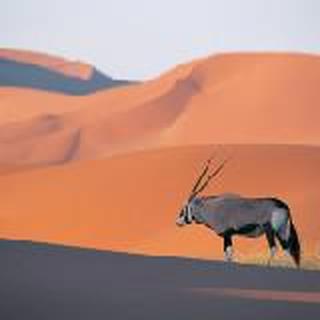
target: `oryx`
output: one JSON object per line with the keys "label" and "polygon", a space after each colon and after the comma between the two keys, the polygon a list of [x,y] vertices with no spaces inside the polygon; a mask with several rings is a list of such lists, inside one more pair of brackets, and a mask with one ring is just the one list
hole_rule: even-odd
{"label": "oryx", "polygon": [[293,223],[288,205],[283,201],[273,197],[259,198],[248,198],[235,194],[224,194],[212,196],[198,196],[213,178],[218,175],[225,165],[226,161],[219,165],[212,173],[208,174],[212,158],[207,161],[206,166],[197,180],[186,203],[182,209],[176,221],[177,226],[184,226],[193,222],[203,224],[215,232],[224,239],[224,249],[225,261],[232,261],[233,250],[232,247],[232,235],[240,235],[255,238],[265,233],[270,251],[270,255],[269,264],[276,251],[276,238],[286,253],[292,257],[297,267],[300,263],[300,245],[297,233]]}

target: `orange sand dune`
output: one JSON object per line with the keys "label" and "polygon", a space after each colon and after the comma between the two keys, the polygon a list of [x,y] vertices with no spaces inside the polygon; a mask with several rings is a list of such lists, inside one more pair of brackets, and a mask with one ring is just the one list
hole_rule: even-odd
{"label": "orange sand dune", "polygon": [[275,54],[227,54],[208,59],[196,67],[188,80],[196,83],[199,89],[199,93],[195,95],[188,105],[188,110],[165,132],[163,140],[166,145],[188,143],[192,144],[217,142],[224,143],[297,143],[319,144],[320,139],[319,127],[314,120],[320,117],[320,110],[317,105],[320,97],[317,85],[320,79],[320,61],[319,56]]}
{"label": "orange sand dune", "polygon": [[64,74],[64,75],[81,79],[86,80],[90,78],[92,74],[93,70],[91,65],[82,62],[76,61],[70,61],[62,58],[47,54],[24,50],[8,49],[0,49],[0,58],[10,59],[18,62],[30,64],[34,64],[39,66],[44,67],[50,70]]}
{"label": "orange sand dune", "polygon": [[15,122],[24,126],[23,122],[39,116],[48,115],[55,115],[80,109],[82,110],[72,115],[72,125],[77,126],[81,126],[87,122],[89,126],[101,117],[105,118],[112,114],[126,111],[137,106],[142,105],[156,97],[160,97],[170,90],[178,79],[186,77],[192,70],[193,64],[178,66],[171,71],[154,80],[139,84],[99,91],[90,95],[82,96],[70,96],[62,94],[40,91],[32,89],[16,88],[0,88],[0,125]]}
{"label": "orange sand dune", "polygon": [[[22,88],[0,88],[0,125],[5,125],[9,123],[22,123],[27,120],[40,116],[47,115],[56,115],[67,112],[73,111],[81,107],[85,103],[85,99],[80,99],[77,97],[61,94]],[[8,131],[10,135],[12,133]]]}
{"label": "orange sand dune", "polygon": [[[168,92],[170,103],[170,94],[176,95],[175,89],[176,82],[192,70],[192,65],[182,65],[161,77],[161,81],[153,80],[146,83],[99,92],[84,97],[69,96],[32,90],[11,88],[0,89],[0,99],[1,103],[0,112],[0,163],[20,163],[43,164],[43,159],[47,159],[45,163],[62,162],[65,157],[64,150],[57,150],[59,146],[67,144],[59,139],[72,139],[64,132],[81,132],[81,140],[79,144],[79,150],[75,150],[78,158],[93,158],[113,152],[120,145],[127,141],[132,146],[132,140],[140,142],[141,136],[141,126],[134,121],[130,129],[131,108],[135,114],[136,106],[146,106],[146,112],[137,113],[137,116],[148,121],[147,117],[158,111],[157,104],[152,99],[159,99],[161,106],[161,101],[167,97],[164,93]],[[61,154],[61,159],[54,158],[48,159],[47,154],[52,153],[52,149]],[[32,150],[38,147],[41,142],[42,151],[35,154]],[[60,125],[50,126],[50,130],[44,129],[48,127],[48,122],[54,122]],[[168,109],[163,114],[164,119],[173,112]],[[121,130],[128,131],[129,135],[120,137]],[[118,118],[125,124],[117,127]],[[187,97],[190,93],[182,88]],[[159,127],[166,125],[163,120]],[[127,146],[122,146],[121,150],[125,150]],[[132,136],[132,131],[137,130]],[[146,132],[150,128],[146,127]]]}
{"label": "orange sand dune", "polygon": [[[88,129],[87,138],[94,145],[98,135],[108,140],[104,147],[100,140],[97,144],[108,154],[113,153],[109,148],[111,143],[119,149],[123,146],[127,147],[129,141],[133,142],[134,146],[149,147],[149,144],[145,145],[145,141],[152,140],[153,146],[166,145],[221,143],[285,143],[318,144],[320,140],[319,126],[312,120],[320,116],[320,112],[316,101],[320,100],[317,84],[320,80],[320,59],[314,56],[276,54],[227,54],[229,55],[214,56],[194,63],[190,69],[161,95],[148,100],[120,113],[111,118],[105,117],[99,112],[99,118],[89,124],[84,122],[84,130]],[[82,111],[76,111],[77,121],[81,116]],[[95,129],[93,135],[91,129],[92,125]]]}
{"label": "orange sand dune", "polygon": [[[1,238],[27,239],[133,252],[167,255],[181,255],[199,257],[221,257],[222,249],[221,239],[202,226],[176,227],[175,222],[176,215],[189,192],[203,162],[214,151],[212,146],[164,149],[93,161],[84,161],[57,167],[52,167],[0,176],[0,210]],[[223,149],[234,156],[221,176],[206,190],[207,194],[226,192],[235,192],[250,196],[277,196],[284,199],[290,204],[295,223],[300,234],[305,253],[318,254],[320,244],[318,211],[320,206],[319,189],[320,173],[318,169],[320,161],[320,149],[316,147],[282,146],[228,146]],[[258,241],[236,238],[235,247],[239,255],[251,255],[258,252],[267,252],[267,245],[263,238]]]}
{"label": "orange sand dune", "polygon": [[[1,150],[0,163],[40,163],[49,150],[66,144],[57,140],[71,137],[60,132],[81,132],[81,137],[72,159],[86,159],[99,158],[140,149],[147,149],[163,146],[174,146],[196,144],[225,143],[307,144],[317,146],[320,142],[320,128],[314,120],[320,118],[320,110],[317,106],[320,101],[320,94],[317,87],[320,80],[320,60],[318,56],[294,54],[225,54],[196,61],[188,65],[184,65],[152,81],[132,86],[99,93],[83,98],[76,97],[71,100],[61,100],[60,108],[67,112],[54,112],[60,125],[40,136],[30,134],[45,125],[43,115],[51,114],[52,107],[47,111],[35,113],[32,119],[28,118],[9,125],[5,124],[0,127],[0,144]],[[43,144],[43,155],[23,157],[19,150],[30,150],[39,144],[38,138]],[[11,144],[2,137],[18,136],[25,137]],[[66,155],[60,150],[63,160]],[[41,107],[41,99],[36,103]],[[24,103],[22,99],[15,104]],[[77,106],[69,109],[68,105]]]}

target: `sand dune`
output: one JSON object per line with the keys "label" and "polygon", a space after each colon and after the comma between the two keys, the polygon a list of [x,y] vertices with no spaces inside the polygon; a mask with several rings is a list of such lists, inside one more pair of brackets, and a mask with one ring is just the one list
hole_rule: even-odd
{"label": "sand dune", "polygon": [[26,50],[6,49],[0,49],[0,58],[3,58],[13,60],[19,62],[37,65],[48,69],[53,71],[58,72],[70,77],[73,77],[85,80],[89,79],[91,76],[93,71],[92,66],[83,62],[77,61],[71,61],[55,56],[43,53],[40,53]]}
{"label": "sand dune", "polygon": [[[119,86],[130,85],[130,81],[115,80],[99,71],[95,67],[91,67],[90,75],[84,79],[76,74],[74,75],[71,73],[66,74],[65,69],[59,70],[55,70],[55,68],[50,68],[50,65],[47,66],[36,63],[36,59],[34,59],[34,63],[18,62],[14,58],[2,58],[0,53],[0,66],[1,70],[0,79],[0,87],[30,88],[36,90],[55,92],[70,95],[76,95],[81,96],[91,94],[95,92],[108,89]],[[77,66],[68,64],[71,69],[69,71],[73,69],[77,70]]]}
{"label": "sand dune", "polygon": [[[48,110],[41,102],[41,96],[35,104],[34,118],[16,115],[16,123],[8,125],[4,122],[0,129],[1,163],[30,163],[34,164],[41,163],[43,156],[23,157],[18,150],[31,149],[40,142],[46,141],[43,153],[47,153],[48,148],[57,148],[56,141],[66,136],[59,131],[77,132],[81,130],[81,140],[78,145],[77,155],[74,159],[94,159],[139,149],[149,149],[161,146],[173,146],[216,143],[295,144],[318,145],[320,141],[319,127],[314,119],[319,118],[320,112],[316,102],[320,100],[319,91],[316,87],[320,80],[320,58],[316,56],[292,54],[225,54],[196,61],[188,65],[183,65],[152,81],[128,87],[98,93],[88,97],[65,100],[60,97],[47,97]],[[30,136],[30,132],[37,132],[34,128],[43,127],[44,115],[55,114],[61,126],[56,127],[48,134]],[[12,144],[3,141],[3,136],[20,136],[24,138]],[[53,111],[54,105],[50,100],[58,102],[59,107]],[[24,102],[17,99],[11,103],[18,105]],[[37,95],[25,101],[35,101]],[[8,110],[6,119],[11,118]],[[9,111],[10,98],[7,107]],[[43,112],[38,111],[43,106]],[[65,158],[62,149],[60,153]]]}
{"label": "sand dune", "polygon": [[290,319],[295,320],[319,318],[320,309],[319,300],[319,272],[285,270],[252,266],[230,265],[215,261],[202,261],[184,258],[154,257],[124,254],[107,251],[89,250],[71,247],[64,247],[38,243],[7,241],[1,240],[0,245],[0,258],[2,262],[0,277],[1,284],[0,291],[1,302],[0,315],[2,319],[70,320],[127,319],[178,319],[193,320],[199,318],[206,320],[214,317],[222,320],[237,319],[255,320],[262,313],[266,319]]}
{"label": "sand dune", "polygon": [[[61,94],[47,92],[30,89],[18,88],[2,88],[0,90],[0,125],[5,125],[9,123],[23,123],[28,120],[45,115],[55,115],[72,111],[81,107],[86,101],[78,98],[79,97],[68,96]],[[10,130],[7,130],[9,135],[14,134],[17,130]]]}
{"label": "sand dune", "polygon": [[[320,132],[315,120],[319,115],[317,103],[320,98],[317,85],[320,79],[320,60],[317,56],[280,54],[230,54],[211,57],[180,66],[151,81],[97,93],[84,97],[73,97],[31,90],[10,88],[0,90],[0,193],[2,197],[0,204],[0,220],[2,236],[152,254],[182,255],[200,257],[221,257],[221,240],[200,226],[183,230],[177,229],[174,223],[175,217],[188,192],[198,171],[198,165],[213,149],[206,145],[214,143],[232,143],[227,149],[236,155],[225,175],[208,192],[236,192],[254,196],[278,196],[287,200],[292,207],[306,253],[315,255],[319,254],[319,245],[317,213],[319,205],[317,190],[319,178],[318,172]],[[255,242],[240,239],[236,244],[240,256],[249,254],[248,246],[254,254],[266,246],[264,240]],[[75,160],[87,160],[76,163],[35,170],[36,166],[61,165]],[[257,146],[270,143],[277,146]]]}
{"label": "sand dune", "polygon": [[[213,146],[164,149],[150,152],[144,152],[101,160],[76,162],[68,165],[21,172],[0,177],[0,191],[1,195],[0,210],[1,238],[27,239],[141,253],[168,255],[179,255],[210,258],[215,257],[222,258],[222,241],[203,226],[193,226],[182,230],[175,226],[175,218],[189,191],[199,171],[199,165],[212,152]],[[320,151],[317,147],[279,146],[230,146],[226,149],[233,154],[233,159],[221,177],[209,187],[206,193],[236,192],[250,196],[277,196],[287,201],[291,206],[294,219],[301,237],[305,254],[315,255],[319,253],[320,240],[318,235],[319,225],[318,217],[319,199],[318,191]],[[258,241],[239,239],[234,243],[239,257],[243,257],[267,251],[266,241],[262,238]]]}
{"label": "sand dune", "polygon": [[[305,316],[316,318],[319,313],[318,275],[312,272],[263,268],[163,256],[180,256],[210,259],[222,259],[222,239],[203,226],[194,225],[179,229],[174,222],[206,159],[216,151],[216,164],[227,155],[232,156],[224,171],[203,193],[208,195],[231,192],[254,197],[279,197],[288,203],[302,244],[302,266],[306,266],[307,257],[319,261],[320,245],[318,212],[320,205],[319,191],[320,129],[315,120],[320,116],[319,107],[320,58],[316,56],[291,54],[225,54],[202,59],[180,66],[150,81],[83,96],[71,96],[21,88],[0,88],[0,238],[28,240],[158,256],[150,257],[15,241],[0,241],[0,260],[4,262],[0,293],[0,317],[5,318],[72,319],[137,318],[173,318],[193,319],[202,314],[211,319],[213,314],[222,319],[239,318],[254,319],[261,313],[270,318],[288,317],[295,320]],[[91,77],[93,70],[91,66],[45,55],[0,49],[0,58],[38,65],[58,73],[85,81]],[[257,240],[237,237],[234,242],[236,259],[252,263],[252,257],[267,259],[268,249],[264,236]]]}
{"label": "sand dune", "polygon": [[[172,113],[169,108],[162,111],[157,107],[166,101],[170,103],[170,95],[177,95],[174,89],[179,78],[185,76],[192,69],[190,65],[186,66],[182,65],[162,76],[161,81],[153,80],[146,83],[127,86],[99,92],[88,96],[77,97],[15,88],[0,89],[0,99],[1,103],[0,114],[0,141],[1,149],[0,162],[7,164],[13,163],[43,165],[43,159],[54,149],[61,154],[61,159],[53,158],[44,163],[60,163],[66,156],[63,150],[57,151],[57,144],[66,145],[65,141],[58,141],[64,137],[70,140],[70,136],[64,132],[76,132],[81,131],[81,142],[77,151],[78,158],[97,158],[118,151],[136,147],[135,142],[140,143],[143,138],[143,131],[149,132],[149,125],[144,130],[139,123],[133,121],[131,126],[132,114],[147,123],[149,116],[158,129],[166,125],[165,121]],[[48,131],[42,131],[40,136],[38,128],[47,127],[49,118],[51,123],[53,119],[60,124]],[[183,86],[177,84],[180,88],[178,92],[184,91],[186,97],[182,96],[182,100],[188,99],[189,93]],[[42,153],[33,154],[32,150],[42,142]],[[165,119],[158,125],[156,116],[160,117]],[[136,107],[142,105],[141,112],[136,111]],[[165,95],[169,91],[169,100]],[[145,144],[141,143],[141,148]]]}
{"label": "sand dune", "polygon": [[188,106],[188,109],[167,132],[165,142],[169,144],[192,143],[190,144],[211,142],[230,143],[298,143],[318,144],[320,136],[317,124],[313,120],[320,116],[317,104],[319,97],[317,87],[320,77],[320,59],[316,56],[265,54],[258,55],[252,54],[243,55],[227,54],[206,60],[196,68],[190,77],[200,87],[200,93],[194,97]]}

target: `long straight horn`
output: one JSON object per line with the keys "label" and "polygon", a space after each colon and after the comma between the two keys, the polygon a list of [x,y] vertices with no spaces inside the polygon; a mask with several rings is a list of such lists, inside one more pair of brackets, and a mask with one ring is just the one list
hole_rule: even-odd
{"label": "long straight horn", "polygon": [[197,189],[203,179],[207,173],[209,169],[212,159],[213,161],[214,156],[211,156],[206,162],[206,164],[202,172],[196,181],[195,185],[194,186],[191,191],[189,199],[192,199],[194,194],[197,193]]}
{"label": "long straight horn", "polygon": [[220,173],[229,159],[227,159],[223,161],[224,162],[220,164],[216,170],[215,170],[209,175],[208,176],[206,180],[198,190],[193,194],[192,198],[194,197],[206,188],[210,181]]}

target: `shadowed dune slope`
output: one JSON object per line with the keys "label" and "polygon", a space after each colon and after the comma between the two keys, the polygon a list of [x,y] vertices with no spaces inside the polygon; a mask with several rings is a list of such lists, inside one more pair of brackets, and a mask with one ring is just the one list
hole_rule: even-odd
{"label": "shadowed dune slope", "polygon": [[[61,320],[138,319],[182,319],[191,320],[199,318],[211,320],[213,315],[220,320],[239,319],[255,320],[262,313],[266,319],[317,319],[320,313],[319,296],[320,285],[318,272],[287,270],[249,266],[231,265],[215,261],[201,261],[192,259],[131,255],[105,251],[87,250],[71,247],[62,247],[36,243],[8,241],[1,240],[0,245],[0,259],[2,263],[0,277],[0,318],[5,319]],[[280,296],[280,301],[271,301]]]}
{"label": "shadowed dune slope", "polygon": [[[175,219],[190,190],[203,162],[214,151],[212,146],[172,148],[149,152],[144,152],[101,160],[79,162],[63,166],[21,172],[0,176],[0,212],[1,238],[29,239],[107,249],[162,255],[179,255],[210,258],[222,256],[222,243],[220,239],[203,226],[176,227]],[[277,196],[288,202],[306,254],[317,254],[320,247],[318,209],[320,205],[318,192],[320,151],[318,147],[280,146],[227,146],[226,151],[233,154],[233,158],[220,177],[209,186],[204,194],[212,194],[226,192],[234,192],[250,196]],[[263,237],[259,241],[236,238],[235,245],[238,255],[245,256],[267,251],[267,246]]]}
{"label": "shadowed dune slope", "polygon": [[[144,104],[148,101],[165,94],[174,84],[178,79],[186,77],[192,68],[192,65],[183,65],[175,68],[171,71],[154,80],[143,83],[137,83],[129,86],[113,88],[113,90],[103,90],[87,96],[67,96],[63,94],[41,91],[23,88],[8,88],[0,87],[0,125],[15,122],[19,125],[25,121],[45,115],[51,115],[60,114],[80,109],[72,118],[74,125],[81,126],[85,123],[93,124],[98,119],[107,117],[111,114],[126,111],[139,105]],[[23,132],[23,125],[19,130]]]}
{"label": "shadowed dune slope", "polygon": [[96,91],[123,85],[128,85],[129,81],[121,81],[115,80],[103,74],[98,70],[92,66],[76,62],[70,62],[61,58],[57,58],[46,55],[31,52],[3,50],[0,49],[0,87],[16,87],[29,88],[48,91],[58,92],[73,95],[83,95],[92,93]]}
{"label": "shadowed dune slope", "polygon": [[[59,125],[40,135],[31,132],[38,132],[36,128],[45,127],[52,108],[44,113],[34,112],[35,118],[22,117],[13,123],[4,123],[0,128],[0,144],[1,150],[0,163],[42,163],[49,148],[58,149],[57,141],[61,139],[72,140],[72,133],[81,131],[81,137],[74,157],[69,159],[94,159],[139,149],[148,149],[163,146],[172,146],[215,143],[292,144],[318,145],[320,141],[320,131],[315,119],[320,117],[318,105],[320,98],[318,87],[320,80],[320,58],[316,56],[295,54],[225,54],[202,59],[188,65],[184,65],[152,81],[141,84],[109,91],[105,91],[83,99],[74,100],[71,104],[79,106],[66,112],[53,112]],[[39,144],[39,139],[44,143],[43,154],[27,152]],[[50,163],[62,161],[66,157],[64,149],[59,151],[63,159],[48,159]],[[18,141],[6,141],[8,136],[21,136]],[[60,108],[70,104],[61,100]],[[63,141],[58,145],[66,145]],[[22,155],[21,150],[27,150]]]}
{"label": "shadowed dune slope", "polygon": [[55,72],[60,73],[66,76],[71,77],[87,80],[91,77],[92,71],[92,66],[83,62],[66,60],[66,59],[44,53],[40,53],[27,50],[15,49],[6,49],[2,48],[0,51],[0,59],[4,59],[17,62],[19,63],[35,65],[42,67]]}

